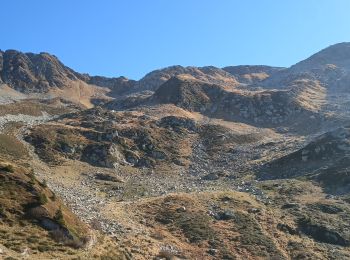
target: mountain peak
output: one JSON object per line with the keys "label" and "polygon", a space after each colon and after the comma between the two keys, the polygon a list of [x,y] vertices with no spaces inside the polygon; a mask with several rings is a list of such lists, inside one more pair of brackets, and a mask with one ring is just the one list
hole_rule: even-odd
{"label": "mountain peak", "polygon": [[301,71],[320,68],[331,65],[335,65],[335,66],[343,69],[350,70],[350,42],[344,42],[342,43],[334,44],[320,51],[306,59],[298,63],[291,67],[291,69]]}
{"label": "mountain peak", "polygon": [[57,57],[46,52],[42,52],[39,54],[29,53],[25,53],[15,50],[6,50],[1,56],[1,64],[0,68],[2,81],[17,90],[24,92],[47,92],[50,87],[54,87],[63,88],[68,80],[78,80],[78,74],[61,63]]}

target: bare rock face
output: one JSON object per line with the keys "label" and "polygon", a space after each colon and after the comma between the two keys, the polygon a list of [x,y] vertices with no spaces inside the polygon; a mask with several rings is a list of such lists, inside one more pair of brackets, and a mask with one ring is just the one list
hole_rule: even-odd
{"label": "bare rock face", "polygon": [[0,67],[2,81],[18,91],[26,93],[45,93],[52,87],[62,88],[67,85],[68,81],[77,80],[79,75],[72,70],[62,64],[56,57],[46,53],[35,54],[29,53],[24,53],[13,50],[6,50],[2,55],[2,64]]}

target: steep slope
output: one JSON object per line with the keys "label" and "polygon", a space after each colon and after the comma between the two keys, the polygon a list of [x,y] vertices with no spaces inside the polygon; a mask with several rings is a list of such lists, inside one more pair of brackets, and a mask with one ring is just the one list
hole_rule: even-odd
{"label": "steep slope", "polygon": [[[315,98],[306,98],[310,104],[317,102],[319,114],[325,117],[334,119],[338,125],[348,124],[350,113],[348,107],[348,102],[350,95],[349,89],[350,69],[350,43],[339,43],[331,46],[294,65],[289,68],[276,72],[270,77],[258,83],[259,87],[274,89],[284,89],[293,90],[297,86],[298,90],[304,93],[312,93],[316,94]],[[319,86],[320,91],[317,93],[310,87],[310,83],[315,86]],[[303,100],[306,96],[300,95]]]}
{"label": "steep slope", "polygon": [[47,53],[34,54],[32,53],[24,53],[13,50],[8,50],[0,54],[0,75],[1,81],[9,87],[17,91],[25,94],[31,96],[35,95],[42,98],[61,97],[89,107],[93,98],[104,98],[104,94],[108,92],[108,89],[101,88],[88,84],[84,81],[85,77],[75,72],[61,63],[56,57]]}
{"label": "steep slope", "polygon": [[260,177],[264,179],[267,178],[287,178],[304,177],[306,176],[317,181],[330,192],[341,193],[350,193],[350,178],[349,174],[350,164],[350,131],[349,127],[342,127],[329,132],[328,132],[317,137],[304,147],[294,152],[269,162],[260,169],[261,174]]}
{"label": "steep slope", "polygon": [[318,52],[307,59],[300,62],[294,65],[290,69],[294,72],[299,71],[308,71],[325,67],[329,65],[333,65],[339,68],[345,69],[346,70],[350,70],[350,43],[344,42],[345,43],[340,43],[332,45]]}
{"label": "steep slope", "polygon": [[280,71],[276,73],[271,77],[262,82],[262,86],[279,88],[282,87],[287,87],[294,80],[303,78],[318,81],[323,84],[328,88],[333,88],[337,89],[340,85],[344,87],[343,85],[344,78],[349,78],[350,68],[350,43],[339,43],[326,48],[306,59],[286,69]]}
{"label": "steep slope", "polygon": [[78,248],[82,247],[90,240],[88,229],[69,209],[65,207],[58,197],[51,191],[47,188],[46,183],[40,182],[36,179],[33,171],[24,168],[6,160],[0,159],[0,190],[1,194],[0,203],[0,243],[6,247],[1,246],[2,254],[18,256],[22,255],[27,256],[34,253],[44,258],[59,257],[64,252],[70,251],[69,247]]}
{"label": "steep slope", "polygon": [[73,71],[62,64],[56,57],[46,53],[41,53],[37,55],[32,53],[23,53],[13,50],[8,50],[3,53],[3,63],[1,71],[1,77],[4,82],[15,89],[25,93],[38,92],[48,92],[50,87],[62,88],[68,85],[69,80],[78,80],[77,74]]}

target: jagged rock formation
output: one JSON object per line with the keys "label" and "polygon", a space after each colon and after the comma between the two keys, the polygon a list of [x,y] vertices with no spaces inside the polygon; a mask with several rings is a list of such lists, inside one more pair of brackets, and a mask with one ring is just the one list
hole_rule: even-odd
{"label": "jagged rock formation", "polygon": [[62,97],[73,102],[87,106],[91,106],[91,100],[95,98],[105,98],[104,95],[108,89],[99,88],[95,86],[87,84],[88,78],[76,72],[62,64],[56,57],[47,53],[34,54],[32,53],[24,53],[13,50],[8,50],[0,53],[0,74],[1,82],[13,89],[19,92],[26,94],[30,96],[34,94],[38,95],[43,98]]}
{"label": "jagged rock formation", "polygon": [[79,80],[79,75],[72,70],[65,66],[54,56],[47,53],[34,54],[32,53],[23,53],[13,50],[8,50],[1,53],[2,59],[0,70],[2,81],[17,90],[25,93],[38,92],[48,92],[51,87],[63,88],[68,85],[70,80]]}

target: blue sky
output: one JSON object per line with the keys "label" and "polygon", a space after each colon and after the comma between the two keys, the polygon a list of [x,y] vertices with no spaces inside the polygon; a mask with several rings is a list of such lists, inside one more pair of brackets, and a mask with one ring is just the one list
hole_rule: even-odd
{"label": "blue sky", "polygon": [[3,0],[1,4],[0,50],[15,49],[27,52],[49,52],[59,57],[63,63],[79,72],[85,72],[92,75],[119,76],[123,75],[130,78],[138,79],[151,70],[176,64],[197,66],[212,65],[219,67],[242,64],[262,64],[280,66],[289,66],[334,43],[350,41],[350,1],[346,0],[174,0],[52,0]]}

